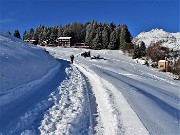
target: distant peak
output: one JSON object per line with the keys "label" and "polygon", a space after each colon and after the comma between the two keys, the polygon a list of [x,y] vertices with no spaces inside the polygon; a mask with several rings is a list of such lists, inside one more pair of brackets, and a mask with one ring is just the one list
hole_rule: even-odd
{"label": "distant peak", "polygon": [[162,29],[154,28],[156,29],[153,29],[149,32],[160,31],[166,32]]}
{"label": "distant peak", "polygon": [[180,45],[180,32],[174,33],[167,32],[162,29],[154,28],[156,29],[153,29],[147,32],[142,32],[134,38],[134,40],[137,44],[138,43],[142,41],[146,44],[146,48],[147,47],[152,44],[155,43],[160,43],[164,46],[169,48],[178,49],[179,49]]}

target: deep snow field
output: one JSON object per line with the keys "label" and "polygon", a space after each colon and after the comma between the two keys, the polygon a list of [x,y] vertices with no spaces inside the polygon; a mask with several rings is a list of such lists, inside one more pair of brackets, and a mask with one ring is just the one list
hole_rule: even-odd
{"label": "deep snow field", "polygon": [[[91,50],[91,55],[99,55],[106,59],[94,60],[80,56],[81,53],[88,50],[83,49],[52,47],[48,47],[42,48],[27,44],[24,42],[6,34],[0,33],[0,135],[38,135],[36,134],[49,135],[84,135],[89,134],[106,135],[144,135],[149,134],[178,135],[180,132],[180,122],[179,118],[180,112],[180,83],[170,78],[169,74],[156,71],[156,70],[139,64],[118,50],[114,51],[108,50]],[[75,62],[71,65],[69,58],[71,54],[75,54]]]}

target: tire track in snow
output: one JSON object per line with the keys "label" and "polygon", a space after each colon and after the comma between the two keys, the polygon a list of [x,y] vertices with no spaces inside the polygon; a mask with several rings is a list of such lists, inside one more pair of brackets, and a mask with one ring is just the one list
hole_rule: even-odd
{"label": "tire track in snow", "polygon": [[96,132],[95,128],[97,125],[97,118],[98,120],[97,114],[98,116],[97,112],[98,114],[97,110],[97,106],[96,99],[92,90],[92,87],[88,78],[81,72],[81,74],[85,80],[85,83],[86,81],[84,88],[85,86],[86,90],[85,92],[86,92],[85,96],[87,97],[88,104],[87,106],[89,107],[90,119],[90,126],[89,133],[90,135],[92,134],[96,134]]}
{"label": "tire track in snow", "polygon": [[[179,114],[177,109],[168,104],[169,101],[164,101],[160,98],[158,97],[158,93],[151,92],[157,89],[155,86],[152,86],[145,83],[144,84],[140,82],[137,80],[132,79],[126,76],[118,74],[112,71],[103,69],[99,70],[99,71],[103,72],[104,75],[100,77],[105,77],[106,79],[106,74],[110,79],[107,80],[112,81],[112,78],[114,78],[112,84],[118,88],[121,89],[122,94],[126,97],[127,100],[134,110],[138,115],[141,120],[147,128],[150,133],[155,134],[166,134],[164,133],[172,134],[178,131],[178,125],[178,121],[177,121]],[[169,126],[166,122],[167,122],[173,118],[171,117],[175,117],[173,119],[174,123],[173,121]],[[165,99],[167,98],[167,94],[161,93],[160,94],[166,97]],[[133,93],[138,94],[135,96],[131,96],[135,94]],[[155,108],[156,107],[152,112],[151,108]],[[158,122],[159,118],[162,121]],[[144,103],[145,103],[145,107],[144,105],[140,106]],[[155,113],[157,114],[155,116],[154,113]],[[156,112],[161,112],[159,113]],[[161,88],[160,91],[161,92]]]}
{"label": "tire track in snow", "polygon": [[82,67],[78,65],[76,65],[78,68],[84,75],[88,77],[92,85],[92,88],[96,98],[96,101],[98,105],[97,112],[98,110],[98,119],[97,117],[98,123],[96,127],[95,126],[96,134],[110,135],[109,134],[117,135],[115,134],[123,134],[123,129],[120,124],[119,115],[115,108],[112,105],[110,98],[112,98],[112,95],[108,93],[107,89],[104,86],[98,76],[93,73],[89,72],[85,69]]}
{"label": "tire track in snow", "polygon": [[[93,85],[93,92],[95,93],[96,99],[98,106],[98,111],[100,119],[100,123],[99,127],[96,127],[97,133],[98,134],[107,134],[107,135],[111,134],[116,135],[116,134],[120,135],[123,134],[128,135],[135,134],[144,135],[149,134],[148,132],[136,114],[122,95],[112,84],[101,78],[92,71],[89,69],[87,70],[86,68],[76,65],[80,71],[84,73],[90,80]],[[101,130],[99,132],[98,129],[100,128]],[[104,128],[101,129],[101,127],[101,126]]]}

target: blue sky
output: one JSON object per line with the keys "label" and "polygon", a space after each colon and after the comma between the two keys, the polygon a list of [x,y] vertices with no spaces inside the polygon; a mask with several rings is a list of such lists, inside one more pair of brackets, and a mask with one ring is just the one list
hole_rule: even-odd
{"label": "blue sky", "polygon": [[166,31],[171,32],[180,32],[180,22],[179,18],[180,10],[180,5],[179,0],[0,0],[0,30],[5,32],[9,31],[13,34],[15,29],[19,29],[21,36],[26,29],[27,32],[31,28],[35,28],[39,25],[53,26],[56,25],[64,25],[68,23],[76,22],[80,22],[84,23],[88,21],[96,20],[103,23],[105,22],[109,23],[113,21],[116,25],[121,24],[127,24],[128,28],[134,38],[138,34],[143,31],[148,31],[154,28],[160,28]]}

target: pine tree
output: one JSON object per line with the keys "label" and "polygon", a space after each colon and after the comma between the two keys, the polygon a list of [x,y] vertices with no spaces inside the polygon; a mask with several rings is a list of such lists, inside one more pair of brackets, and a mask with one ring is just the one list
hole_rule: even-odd
{"label": "pine tree", "polygon": [[55,26],[51,28],[50,39],[51,44],[54,44],[56,40],[58,37],[58,28],[59,27]]}
{"label": "pine tree", "polygon": [[39,42],[39,43],[43,41],[41,40],[42,38],[42,33],[44,29],[44,26],[40,25],[34,30],[34,33],[32,29],[31,31],[32,35],[33,35],[31,39],[33,39]]}
{"label": "pine tree", "polygon": [[134,52],[133,57],[134,59],[139,58],[140,58],[140,52],[139,45],[135,45],[134,48]]}
{"label": "pine tree", "polygon": [[81,40],[84,40],[82,39],[86,37],[82,34],[84,34],[83,31],[84,30],[83,25],[82,23],[75,23],[74,29],[75,35],[75,40],[76,38],[75,42],[80,42],[78,43],[84,42]]}
{"label": "pine tree", "polygon": [[39,33],[38,38],[38,43],[40,44],[44,41],[43,34],[45,27],[46,26],[40,25],[38,29],[38,32],[36,30],[36,34],[35,35],[38,33]]}
{"label": "pine tree", "polygon": [[93,47],[91,48],[98,50],[102,49],[103,48],[102,43],[102,33],[99,27],[96,34],[96,35],[93,41]]}
{"label": "pine tree", "polygon": [[23,36],[23,40],[27,40],[27,31],[24,31]]}
{"label": "pine tree", "polygon": [[44,27],[44,29],[42,33],[42,37],[44,37],[41,39],[45,40],[48,40],[49,42],[51,32],[49,28],[48,27]]}
{"label": "pine tree", "polygon": [[139,50],[140,52],[140,57],[144,57],[146,54],[146,47],[144,42],[142,41],[140,44]]}
{"label": "pine tree", "polygon": [[109,24],[110,32],[111,34],[114,30],[115,28],[116,30],[116,26],[114,22],[112,22]]}
{"label": "pine tree", "polygon": [[11,35],[11,34],[8,30],[7,34]]}
{"label": "pine tree", "polygon": [[14,33],[14,37],[22,39],[21,38],[21,37],[18,29],[16,29]]}
{"label": "pine tree", "polygon": [[116,35],[117,45],[119,49],[121,48],[120,44],[121,44],[120,40],[121,32],[122,29],[120,25],[119,24],[117,29],[116,30],[117,35],[116,33]]}
{"label": "pine tree", "polygon": [[116,34],[116,29],[113,29],[115,30],[111,33],[110,37],[110,41],[108,47],[108,49],[114,50],[119,48],[117,47]]}
{"label": "pine tree", "polygon": [[126,47],[126,43],[131,43],[132,36],[131,35],[128,29],[127,25],[126,25],[122,24],[124,25],[119,25],[119,29],[118,27],[119,31],[118,29],[119,39],[119,48],[123,50],[125,47],[126,49],[125,45]]}
{"label": "pine tree", "polygon": [[92,49],[93,45],[93,39],[95,38],[96,34],[97,23],[98,22],[94,21],[92,23],[87,26],[86,31],[85,43],[91,47]]}
{"label": "pine tree", "polygon": [[35,29],[31,28],[28,34],[28,38],[29,40],[33,39],[34,35],[34,30]]}
{"label": "pine tree", "polygon": [[58,26],[58,37],[62,37],[63,35],[63,30],[62,26]]}
{"label": "pine tree", "polygon": [[109,40],[109,32],[108,28],[106,24],[104,24],[104,27],[102,33],[102,43],[103,49],[107,49],[108,48]]}

